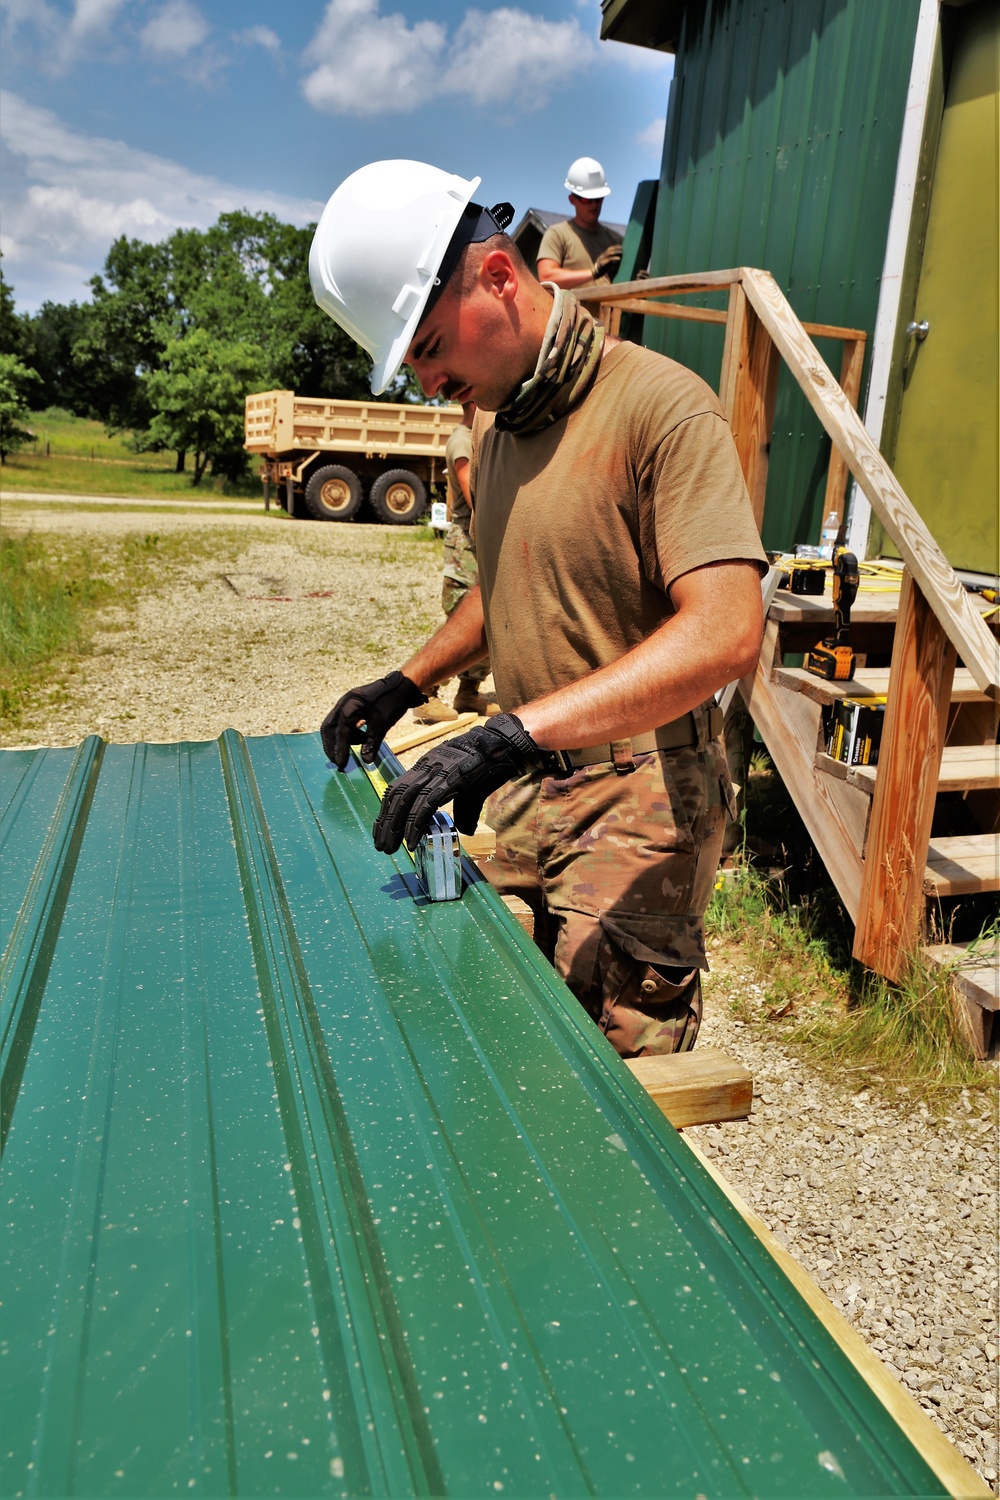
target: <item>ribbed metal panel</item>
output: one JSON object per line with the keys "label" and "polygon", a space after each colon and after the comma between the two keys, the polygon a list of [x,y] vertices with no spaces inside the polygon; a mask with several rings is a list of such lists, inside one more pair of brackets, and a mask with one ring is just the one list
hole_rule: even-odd
{"label": "ribbed metal panel", "polygon": [[[771,271],[802,320],[874,330],[919,0],[708,0],[686,6],[668,114],[650,273],[660,275],[751,264]],[[794,381],[782,370],[770,462],[764,541],[770,548],[818,540],[830,445]],[[646,319],[645,343],[687,363],[717,387],[723,335],[719,328]],[[836,375],[840,370],[840,346],[830,340],[819,347]]]}
{"label": "ribbed metal panel", "polygon": [[932,1494],[941,1489],[902,1433],[484,883],[474,880],[459,903],[418,901],[410,859],[378,857],[369,841],[376,796],[360,767],[331,775],[313,735],[245,741],[229,731],[217,743],[4,753],[0,758],[3,882],[4,1296],[3,1494],[397,1495]]}

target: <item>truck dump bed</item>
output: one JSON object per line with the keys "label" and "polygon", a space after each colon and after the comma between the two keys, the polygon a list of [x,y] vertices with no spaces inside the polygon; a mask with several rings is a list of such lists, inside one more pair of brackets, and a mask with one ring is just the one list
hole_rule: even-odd
{"label": "truck dump bed", "polygon": [[369,457],[401,456],[438,457],[443,460],[449,435],[462,419],[461,408],[301,397],[288,390],[275,390],[247,396],[245,412],[245,446],[252,454],[271,455],[299,450],[324,450],[363,454]]}

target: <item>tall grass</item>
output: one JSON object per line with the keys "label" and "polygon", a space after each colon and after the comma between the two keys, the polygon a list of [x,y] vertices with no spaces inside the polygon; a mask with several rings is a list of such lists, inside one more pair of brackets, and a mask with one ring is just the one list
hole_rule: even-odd
{"label": "tall grass", "polygon": [[39,669],[56,658],[84,648],[93,611],[111,596],[112,586],[95,565],[93,554],[85,547],[70,548],[56,556],[43,540],[31,534],[0,533],[0,716],[10,724],[18,722]]}
{"label": "tall grass", "polygon": [[[747,800],[744,822],[745,843],[731,870],[718,880],[706,919],[707,934],[736,949],[740,962],[758,988],[733,1003],[744,1023],[801,1050],[832,1074],[848,1072],[892,1093],[903,1087],[942,1104],[955,1088],[996,1087],[995,1073],[976,1061],[962,1018],[962,1002],[950,972],[913,955],[899,984],[890,984],[852,959],[853,925],[823,867],[784,785],[765,753],[758,748],[746,770]],[[971,906],[961,913],[960,923],[980,925]]]}

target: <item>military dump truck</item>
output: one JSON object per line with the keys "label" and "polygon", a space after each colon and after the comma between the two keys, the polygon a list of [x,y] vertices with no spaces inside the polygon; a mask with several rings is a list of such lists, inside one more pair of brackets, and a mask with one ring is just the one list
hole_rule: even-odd
{"label": "military dump truck", "polygon": [[391,524],[411,524],[425,512],[430,488],[445,480],[445,444],[462,417],[461,408],[301,397],[284,389],[248,395],[245,405],[245,448],[260,457],[265,506],[269,508],[272,485],[290,516],[306,516],[320,520],[345,521],[357,516],[366,499],[377,520]]}

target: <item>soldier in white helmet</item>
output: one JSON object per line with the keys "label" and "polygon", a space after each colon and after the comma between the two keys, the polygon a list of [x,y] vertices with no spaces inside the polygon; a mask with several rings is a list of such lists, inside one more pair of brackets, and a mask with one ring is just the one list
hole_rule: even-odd
{"label": "soldier in white helmet", "polygon": [[372,356],[375,395],[409,362],[427,396],[475,404],[471,491],[479,580],[432,638],[399,668],[342,696],[321,726],[324,749],[339,771],[348,769],[352,744],[370,761],[389,728],[439,684],[490,654],[501,713],[431,751],[387,789],[373,832],[377,849],[389,854],[420,839],[434,810],[451,802],[459,831],[474,832],[482,808],[498,839],[488,877],[501,893],[521,896],[534,909],[536,941],[595,1023],[624,1057],[684,1050],[693,1045],[701,1018],[700,971],[707,967],[701,920],[714,884],[727,806],[733,805],[715,691],[754,669],[763,629],[759,579],[766,565],[726,415],[711,388],[673,360],[607,335],[568,291],[538,283],[505,232],[514,212],[507,204],[486,210],[470,200],[479,185],[418,162],[375,162],[353,174],[330,199],[314,237],[309,270],[317,300]]}
{"label": "soldier in white helmet", "polygon": [[574,218],[551,225],[542,237],[537,258],[538,278],[569,290],[602,279],[612,280],[621,261],[621,235],[599,223],[603,200],[611,193],[601,164],[592,157],[581,157],[574,161],[568,171],[565,184],[574,213]]}

